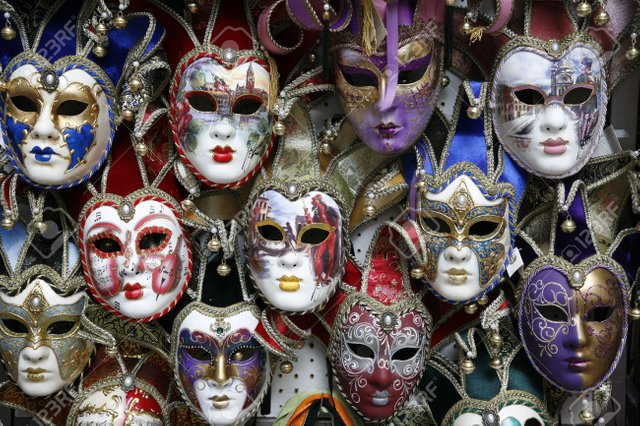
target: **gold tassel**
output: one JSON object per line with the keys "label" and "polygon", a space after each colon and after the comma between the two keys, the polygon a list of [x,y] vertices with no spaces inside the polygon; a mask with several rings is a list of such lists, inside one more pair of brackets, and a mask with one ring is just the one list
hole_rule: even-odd
{"label": "gold tassel", "polygon": [[268,106],[270,111],[275,114],[276,110],[277,99],[279,95],[279,74],[276,62],[269,54],[265,52],[266,57],[269,65],[271,82],[270,80],[270,93],[269,104]]}
{"label": "gold tassel", "polygon": [[[377,34],[375,30],[374,15],[374,7],[371,0],[362,0],[363,14],[362,31],[364,54],[367,56],[371,56],[377,47]],[[375,45],[372,45],[372,40]]]}

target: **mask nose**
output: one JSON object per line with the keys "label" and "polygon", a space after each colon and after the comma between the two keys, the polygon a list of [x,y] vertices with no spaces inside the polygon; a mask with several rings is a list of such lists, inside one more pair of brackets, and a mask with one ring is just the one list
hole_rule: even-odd
{"label": "mask nose", "polygon": [[585,348],[587,345],[587,338],[586,325],[584,321],[580,318],[576,318],[576,325],[570,328],[569,332],[565,340],[564,345],[567,349],[578,350]]}
{"label": "mask nose", "polygon": [[236,135],[236,131],[235,127],[233,127],[228,119],[224,119],[211,126],[209,133],[212,138],[223,142],[230,141],[234,139]]}
{"label": "mask nose", "polygon": [[390,367],[390,360],[379,359],[376,363],[376,367],[374,372],[371,378],[371,383],[375,385],[378,389],[383,390],[389,388],[392,384],[394,378],[391,372]]}
{"label": "mask nose", "polygon": [[31,347],[25,348],[22,352],[22,357],[27,361],[32,363],[36,363],[41,362],[49,358],[49,352],[46,346],[41,346],[35,349]]}
{"label": "mask nose", "polygon": [[51,118],[51,108],[45,105],[40,113],[36,122],[33,129],[32,134],[33,138],[39,140],[46,140],[50,142],[53,142],[58,139],[59,133],[56,127]]}
{"label": "mask nose", "polygon": [[120,270],[122,276],[129,276],[138,274],[142,269],[140,266],[141,260],[134,246],[135,242],[131,237],[130,231],[128,231],[126,240],[124,253],[121,257],[122,264]]}
{"label": "mask nose", "polygon": [[567,128],[568,124],[567,114],[565,112],[558,104],[553,104],[548,106],[543,113],[541,118],[540,125],[540,129],[545,133],[558,133],[563,131]]}
{"label": "mask nose", "polygon": [[297,267],[301,264],[301,260],[298,255],[294,250],[288,250],[286,253],[279,257],[277,263],[280,267],[289,269],[293,269]]}
{"label": "mask nose", "polygon": [[226,359],[224,355],[220,354],[216,356],[214,375],[213,379],[218,386],[224,386],[228,384],[230,378],[227,372]]}
{"label": "mask nose", "polygon": [[463,263],[468,261],[471,257],[471,250],[468,246],[456,247],[452,246],[448,246],[444,252],[444,256],[447,261],[454,263]]}

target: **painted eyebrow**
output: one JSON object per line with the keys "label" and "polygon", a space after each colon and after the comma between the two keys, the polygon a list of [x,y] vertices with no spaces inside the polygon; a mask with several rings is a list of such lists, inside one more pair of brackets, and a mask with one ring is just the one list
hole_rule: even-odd
{"label": "painted eyebrow", "polygon": [[135,226],[134,231],[138,231],[141,227],[149,221],[155,219],[159,218],[163,218],[170,221],[173,221],[171,217],[165,214],[161,213],[158,213],[147,216],[142,220]]}
{"label": "painted eyebrow", "polygon": [[91,228],[90,227],[86,234],[89,234],[93,229],[102,227],[104,228],[108,228],[112,230],[117,232],[121,232],[121,229],[116,225],[112,223],[108,222],[104,222],[100,223],[94,224]]}

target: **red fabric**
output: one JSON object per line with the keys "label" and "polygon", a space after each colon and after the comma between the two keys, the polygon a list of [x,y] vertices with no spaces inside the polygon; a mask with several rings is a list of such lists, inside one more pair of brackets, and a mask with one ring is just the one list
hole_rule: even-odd
{"label": "red fabric", "polygon": [[574,32],[573,26],[566,13],[563,2],[556,0],[537,0],[532,3],[531,22],[530,32],[532,36],[536,37],[543,40],[549,40],[553,39],[560,40]]}

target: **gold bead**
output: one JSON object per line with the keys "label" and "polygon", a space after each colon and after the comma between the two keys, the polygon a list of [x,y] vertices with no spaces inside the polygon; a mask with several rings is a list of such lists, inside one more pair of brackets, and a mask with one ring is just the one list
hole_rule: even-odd
{"label": "gold bead", "polygon": [[451,7],[455,5],[455,0],[446,0],[445,2],[446,6],[447,6]]}
{"label": "gold bead", "polygon": [[114,19],[113,24],[114,22],[114,27],[118,29],[123,29],[127,27],[127,19],[121,14],[123,13],[119,13]]}
{"label": "gold bead", "polygon": [[41,221],[37,221],[34,225],[35,229],[37,230],[42,234],[46,233],[46,232],[48,228],[46,223]]}
{"label": "gold bead", "polygon": [[283,361],[280,365],[280,371],[284,374],[288,374],[292,372],[293,370],[293,364],[289,361]]}
{"label": "gold bead", "polygon": [[93,53],[96,57],[101,58],[105,57],[107,54],[107,49],[100,45],[96,45],[92,50]]}
{"label": "gold bead", "polygon": [[130,89],[134,92],[139,92],[144,88],[144,84],[140,79],[136,78],[132,78],[128,83]]}
{"label": "gold bead", "polygon": [[635,60],[640,54],[639,50],[634,46],[633,46],[627,50],[625,54],[625,57],[630,61]]}
{"label": "gold bead", "polygon": [[2,220],[1,225],[4,229],[9,230],[13,229],[15,223],[13,219],[9,217],[4,217]]}
{"label": "gold bead", "polygon": [[0,92],[5,92],[7,88],[7,84],[4,80],[0,80]]}
{"label": "gold bead", "polygon": [[588,410],[586,409],[581,412],[579,416],[582,422],[586,425],[592,425],[595,419],[594,415]]}
{"label": "gold bead", "polygon": [[331,15],[329,11],[325,10],[323,13],[323,20],[328,21],[331,17]]}
{"label": "gold bead", "polygon": [[586,1],[583,1],[577,5],[576,9],[577,15],[583,18],[589,16],[592,12],[592,8],[590,4]]}
{"label": "gold bead", "polygon": [[231,271],[231,267],[225,263],[221,263],[217,268],[217,272],[220,276],[224,277],[229,275]]}
{"label": "gold bead", "polygon": [[490,362],[490,367],[497,370],[502,368],[504,366],[500,357],[496,356],[497,357],[493,357]]}
{"label": "gold bead", "polygon": [[572,219],[568,218],[562,222],[561,226],[561,230],[565,233],[573,233],[576,229],[577,228],[576,224]]}
{"label": "gold bead", "polygon": [[594,23],[597,25],[602,26],[606,25],[609,21],[609,15],[605,10],[601,10],[598,14],[595,15],[594,19]]}
{"label": "gold bead", "polygon": [[314,63],[316,62],[317,58],[315,53],[312,53],[308,55],[309,62]]}
{"label": "gold bead", "polygon": [[0,30],[0,32],[3,39],[9,41],[9,40],[13,40],[16,36],[16,31],[11,26],[7,25]]}
{"label": "gold bead", "polygon": [[461,371],[465,374],[469,375],[470,374],[475,370],[475,366],[474,362],[470,359],[466,358],[461,362],[459,366]]}
{"label": "gold bead", "polygon": [[422,193],[426,192],[427,188],[426,182],[422,181],[424,180],[420,180],[416,183],[416,187],[420,193]]}
{"label": "gold bead", "polygon": [[132,121],[135,117],[135,112],[129,109],[124,109],[121,114],[122,115],[122,119],[126,121]]}
{"label": "gold bead", "polygon": [[198,4],[194,2],[187,4],[187,7],[190,12],[190,13],[194,14],[198,12],[199,8],[198,9]]}
{"label": "gold bead", "polygon": [[320,144],[320,152],[323,154],[327,154],[327,155],[331,153],[331,146],[328,142],[324,142]]}
{"label": "gold bead", "polygon": [[636,320],[640,319],[640,307],[639,307],[636,305],[630,310],[629,315],[632,320]]}
{"label": "gold bead", "polygon": [[412,278],[416,279],[416,280],[420,279],[424,276],[424,272],[422,268],[412,268],[410,272]]}
{"label": "gold bead", "polygon": [[463,34],[467,34],[471,31],[472,27],[472,26],[469,22],[465,21],[462,25],[461,27],[461,31]]}
{"label": "gold bead", "polygon": [[134,150],[136,153],[137,154],[141,156],[144,156],[148,154],[148,149],[147,145],[141,142],[134,144]]}
{"label": "gold bead", "polygon": [[489,297],[486,295],[484,295],[478,299],[477,302],[478,304],[482,306],[486,305],[489,301]]}
{"label": "gold bead", "polygon": [[221,244],[220,240],[216,237],[212,237],[210,241],[207,244],[208,249],[212,252],[216,253],[217,252],[221,249]]}
{"label": "gold bead", "polygon": [[0,182],[4,181],[6,179],[7,175],[5,172],[0,171]]}
{"label": "gold bead", "polygon": [[479,118],[481,115],[481,110],[478,106],[474,105],[473,105],[467,108],[467,114],[469,118],[474,119],[474,120]]}
{"label": "gold bead", "polygon": [[470,315],[476,313],[478,309],[478,305],[475,303],[470,303],[472,304],[465,305],[464,308],[465,312]]}
{"label": "gold bead", "polygon": [[181,202],[181,204],[182,208],[187,211],[191,211],[195,210],[196,206],[194,202],[193,201],[189,199],[186,199]]}
{"label": "gold bead", "polygon": [[501,347],[503,343],[503,339],[499,332],[495,331],[490,334],[489,339],[490,342],[494,347],[499,348]]}
{"label": "gold bead", "polygon": [[104,35],[107,33],[108,29],[108,27],[103,23],[101,22],[97,24],[95,28],[96,29],[96,33],[100,35]]}
{"label": "gold bead", "polygon": [[450,80],[448,76],[446,75],[445,75],[441,77],[441,83],[442,87],[445,87],[449,85],[450,84]]}
{"label": "gold bead", "polygon": [[274,125],[273,126],[273,131],[276,135],[280,136],[284,135],[286,131],[286,127],[284,123],[280,120],[278,119]]}
{"label": "gold bead", "polygon": [[363,210],[364,215],[368,217],[372,217],[376,214],[376,210],[375,206],[368,204],[370,205],[366,205]]}

